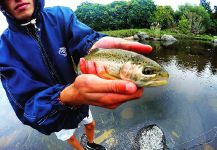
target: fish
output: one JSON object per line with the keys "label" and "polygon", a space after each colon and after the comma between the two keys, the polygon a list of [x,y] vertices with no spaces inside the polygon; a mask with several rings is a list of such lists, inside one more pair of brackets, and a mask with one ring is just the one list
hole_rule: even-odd
{"label": "fish", "polygon": [[84,57],[86,61],[91,61],[95,62],[95,66],[102,65],[106,68],[106,73],[102,74],[101,76],[107,79],[119,79],[129,81],[134,83],[139,87],[152,87],[166,85],[168,82],[169,75],[167,71],[161,66],[158,63],[151,59],[144,56],[144,55],[134,52],[121,49],[107,49],[100,48],[89,51],[89,54]]}

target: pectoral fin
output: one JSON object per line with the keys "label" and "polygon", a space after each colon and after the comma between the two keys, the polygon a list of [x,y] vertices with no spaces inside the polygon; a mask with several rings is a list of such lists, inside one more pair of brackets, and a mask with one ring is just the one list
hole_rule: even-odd
{"label": "pectoral fin", "polygon": [[105,79],[112,80],[116,80],[120,79],[116,77],[109,74],[105,72],[103,72],[99,74],[100,77]]}

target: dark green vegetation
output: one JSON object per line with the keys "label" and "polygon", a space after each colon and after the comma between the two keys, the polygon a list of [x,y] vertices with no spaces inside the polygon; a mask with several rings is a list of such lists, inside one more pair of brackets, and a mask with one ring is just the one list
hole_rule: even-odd
{"label": "dark green vegetation", "polygon": [[159,38],[160,37],[165,34],[169,34],[174,36],[175,38],[180,39],[186,39],[199,40],[208,41],[212,41],[216,38],[215,37],[211,35],[201,34],[197,34],[189,33],[187,34],[181,33],[178,31],[177,33],[177,30],[169,29],[162,30],[158,29],[122,29],[124,30],[119,30],[105,31],[101,31],[101,32],[110,36],[117,37],[129,37],[134,35],[139,32],[144,32],[148,34],[149,35],[154,38],[155,37]]}
{"label": "dark green vegetation", "polygon": [[[196,34],[210,34],[214,35],[217,34],[217,6],[214,7],[214,10],[211,10],[210,3],[205,0],[201,0],[200,6],[186,4],[179,7],[178,10],[174,11],[171,6],[158,6],[151,0],[132,0],[130,1],[116,1],[107,5],[103,5],[94,3],[85,2],[80,5],[75,12],[79,20],[84,23],[88,25],[98,31],[120,30],[123,29],[150,29],[156,32],[159,32],[166,29],[167,30],[162,32],[171,32],[175,34],[182,35],[189,35],[190,37]],[[133,30],[128,30],[130,33],[135,31]]]}

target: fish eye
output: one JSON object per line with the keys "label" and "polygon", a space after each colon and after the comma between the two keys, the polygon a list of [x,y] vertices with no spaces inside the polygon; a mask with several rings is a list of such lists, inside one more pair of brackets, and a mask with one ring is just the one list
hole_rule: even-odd
{"label": "fish eye", "polygon": [[150,68],[144,68],[142,72],[142,73],[146,75],[150,75],[154,73],[154,71]]}

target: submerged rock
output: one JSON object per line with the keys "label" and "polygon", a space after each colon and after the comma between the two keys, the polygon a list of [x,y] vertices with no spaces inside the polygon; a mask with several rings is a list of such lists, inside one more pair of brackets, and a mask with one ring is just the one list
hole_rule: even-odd
{"label": "submerged rock", "polygon": [[135,150],[167,150],[166,141],[165,136],[163,132],[156,124],[152,125],[146,126],[139,130],[136,136],[135,141],[135,142],[132,149]]}
{"label": "submerged rock", "polygon": [[163,41],[160,43],[164,46],[168,46],[172,45],[177,41]]}

